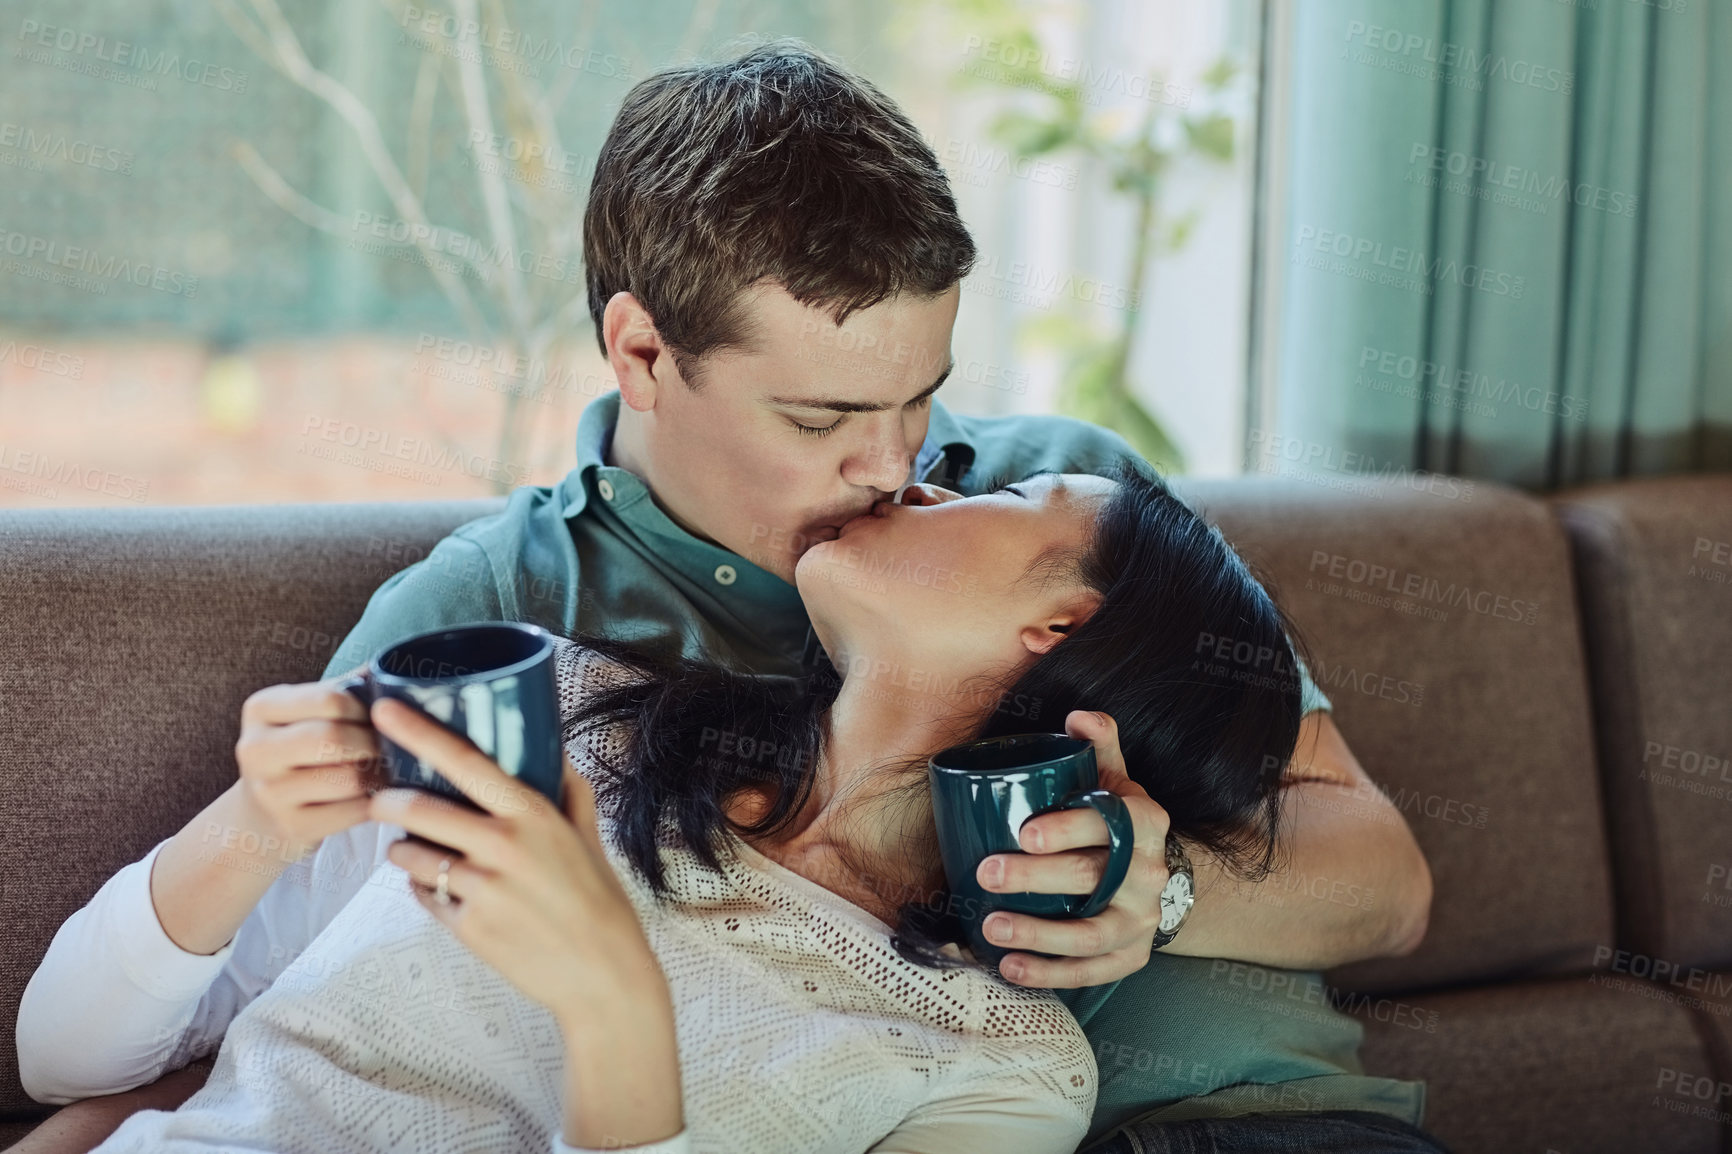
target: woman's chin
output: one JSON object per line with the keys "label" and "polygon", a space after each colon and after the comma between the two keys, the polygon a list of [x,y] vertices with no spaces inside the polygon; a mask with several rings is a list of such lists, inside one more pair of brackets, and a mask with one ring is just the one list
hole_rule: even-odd
{"label": "woman's chin", "polygon": [[799,572],[800,568],[813,562],[814,557],[818,559],[817,563],[821,563],[827,549],[835,544],[835,538],[827,538],[814,541],[805,548],[796,561],[795,572]]}
{"label": "woman's chin", "polygon": [[813,591],[828,587],[832,583],[824,579],[832,563],[829,554],[833,552],[834,540],[822,540],[809,545],[797,559],[793,571],[795,584],[804,602],[811,603]]}
{"label": "woman's chin", "polygon": [[883,583],[866,580],[857,568],[846,563],[846,541],[839,538],[815,542],[809,546],[797,561],[794,570],[794,583],[811,617],[830,616],[820,611],[825,607],[837,607],[869,600],[874,585],[882,587]]}

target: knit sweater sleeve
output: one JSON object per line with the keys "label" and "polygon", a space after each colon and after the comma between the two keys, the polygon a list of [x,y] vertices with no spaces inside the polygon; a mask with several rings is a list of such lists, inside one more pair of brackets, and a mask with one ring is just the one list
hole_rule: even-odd
{"label": "knit sweater sleeve", "polygon": [[1009,1044],[990,1047],[973,1075],[902,1120],[891,1133],[870,1148],[870,1154],[1001,1154],[1013,1150],[1021,1154],[1072,1154],[1087,1133],[1092,1110],[1096,1066],[1086,1044],[1077,1035],[1056,1034],[1046,1039],[1025,1037],[998,1040]]}

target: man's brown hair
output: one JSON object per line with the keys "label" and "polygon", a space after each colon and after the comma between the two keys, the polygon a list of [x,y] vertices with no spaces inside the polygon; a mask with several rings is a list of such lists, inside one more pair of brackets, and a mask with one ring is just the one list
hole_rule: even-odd
{"label": "man's brown hair", "polygon": [[740,293],[760,281],[774,282],[803,304],[827,307],[838,325],[851,313],[906,291],[930,297],[966,277],[977,255],[937,158],[899,107],[879,89],[799,40],[779,38],[726,62],[674,68],[649,76],[629,90],[599,154],[583,224],[588,305],[605,355],[601,321],[606,304],[618,291],[630,291],[647,310],[687,380],[693,382],[697,359],[716,349],[750,347]]}

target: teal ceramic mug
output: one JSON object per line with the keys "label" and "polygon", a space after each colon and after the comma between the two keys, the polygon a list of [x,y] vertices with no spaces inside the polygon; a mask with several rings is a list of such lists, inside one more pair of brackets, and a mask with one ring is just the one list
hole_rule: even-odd
{"label": "teal ceramic mug", "polygon": [[[989,913],[1002,910],[1049,918],[1088,918],[1107,907],[1128,873],[1133,847],[1133,823],[1122,798],[1098,787],[1098,772],[1093,743],[1063,734],[1039,733],[989,738],[952,747],[930,757],[928,767],[934,814],[953,909],[960,918],[976,958],[995,966],[1009,950],[986,941],[982,926]],[[991,893],[980,888],[975,875],[980,861],[993,854],[1022,852],[1018,839],[1020,828],[1027,819],[1047,812],[1091,807],[1105,820],[1109,836],[1109,859],[1103,876],[1092,894]]]}
{"label": "teal ceramic mug", "polygon": [[[334,683],[369,707],[379,698],[395,698],[417,709],[458,735],[466,738],[510,776],[530,786],[557,805],[561,803],[564,765],[553,636],[539,627],[519,622],[479,622],[431,630],[403,638],[382,649],[361,668]],[[386,785],[427,790],[477,814],[489,812],[411,752],[384,737],[379,738]],[[502,795],[495,799],[504,808],[527,813],[528,798]]]}

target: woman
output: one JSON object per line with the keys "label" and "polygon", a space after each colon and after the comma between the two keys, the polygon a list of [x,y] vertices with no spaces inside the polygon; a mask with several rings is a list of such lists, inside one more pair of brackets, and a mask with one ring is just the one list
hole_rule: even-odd
{"label": "woman", "polygon": [[[1048,728],[1082,707],[1111,715],[1135,783],[1106,758],[1102,783],[1160,798],[1177,837],[1254,877],[1274,856],[1278,774],[1292,751],[1301,715],[1296,681],[1196,661],[1204,639],[1230,636],[1294,669],[1284,617],[1223,541],[1157,481],[1127,462],[1111,477],[1041,474],[972,499],[919,484],[806,551],[795,578],[833,668],[800,683],[653,660],[593,637],[559,652],[569,754],[563,812],[543,803],[461,740],[397,702],[374,706],[373,724],[446,774],[487,813],[399,789],[358,797],[361,780],[347,771],[304,769],[268,786],[287,843],[314,811],[349,824],[273,882],[232,941],[206,956],[168,942],[151,902],[152,854],[124,869],[63,926],[23,998],[18,1031],[23,1081],[38,1101],[66,1101],[144,1083],[221,1045],[209,1082],[177,1111],[134,1114],[99,1150],[436,1150],[1071,1151],[1088,1128],[1096,1072],[1084,1035],[1053,995],[1005,983],[951,941],[924,773],[927,756],[972,737]],[[455,859],[396,836],[402,830],[454,849]],[[1149,854],[1164,830],[1138,830],[1139,853]]]}

